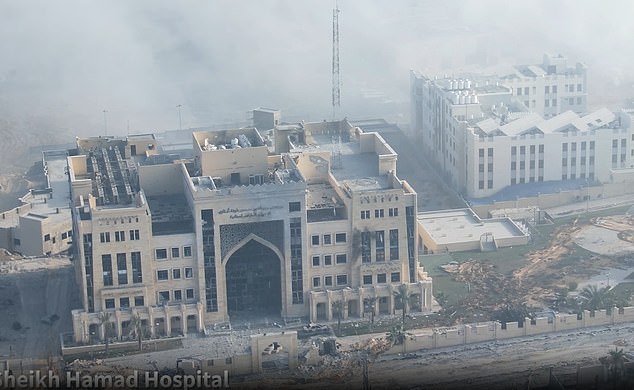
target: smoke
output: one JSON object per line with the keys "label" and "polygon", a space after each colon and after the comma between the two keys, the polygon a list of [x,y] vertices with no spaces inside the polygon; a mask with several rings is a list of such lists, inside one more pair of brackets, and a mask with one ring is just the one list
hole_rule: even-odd
{"label": "smoke", "polygon": [[[65,131],[80,135],[104,133],[106,125],[110,134],[153,131],[178,128],[178,104],[182,105],[183,127],[244,121],[247,111],[258,106],[282,108],[284,118],[323,119],[330,116],[332,2],[320,0],[200,1],[177,2],[159,1],[29,1],[10,0],[0,3],[0,115],[19,121],[26,116],[39,118],[45,131]],[[591,104],[615,104],[632,92],[632,77],[627,68],[633,58],[629,46],[634,31],[628,17],[634,13],[634,3],[623,1],[603,5],[588,1],[561,1],[511,2],[498,0],[460,1],[359,1],[340,0],[342,106],[340,113],[349,117],[389,116],[407,118],[409,68],[436,73],[516,63],[539,63],[544,52],[564,54],[572,62],[586,62],[589,67]]]}

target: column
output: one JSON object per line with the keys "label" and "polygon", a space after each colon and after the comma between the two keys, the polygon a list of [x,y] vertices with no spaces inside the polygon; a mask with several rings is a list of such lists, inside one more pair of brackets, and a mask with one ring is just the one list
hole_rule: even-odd
{"label": "column", "polygon": [[165,305],[163,310],[165,318],[164,321],[166,333],[166,336],[171,337],[171,320],[169,310],[169,306]]}
{"label": "column", "polygon": [[154,316],[153,309],[152,307],[148,307],[148,319],[150,330],[150,334],[152,338],[156,337],[156,333]]}
{"label": "column", "polygon": [[198,328],[199,332],[204,332],[205,325],[204,324],[204,316],[203,305],[201,301],[197,302],[197,312]]}
{"label": "column", "polygon": [[122,332],[122,327],[121,314],[120,310],[116,310],[114,314],[116,336],[120,341],[123,335]]}
{"label": "column", "polygon": [[181,321],[181,331],[183,335],[183,336],[187,336],[187,316],[184,303],[180,305]]}

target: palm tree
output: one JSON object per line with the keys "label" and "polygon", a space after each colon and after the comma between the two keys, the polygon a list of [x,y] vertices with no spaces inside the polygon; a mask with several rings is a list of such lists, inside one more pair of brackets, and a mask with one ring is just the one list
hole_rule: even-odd
{"label": "palm tree", "polygon": [[610,287],[605,287],[599,288],[595,285],[591,285],[585,287],[580,293],[579,295],[582,301],[582,305],[583,309],[590,310],[593,315],[594,315],[595,310],[600,310],[602,309],[611,310],[614,304],[614,294],[610,291]]}
{"label": "palm tree", "polygon": [[604,360],[608,367],[609,373],[615,387],[622,377],[624,373],[625,355],[624,350],[622,349],[615,348],[615,350],[610,350]]}
{"label": "palm tree", "polygon": [[98,318],[99,324],[102,328],[104,333],[105,345],[105,354],[108,355],[109,347],[109,342],[112,325],[111,318],[111,312],[102,312],[98,314]]}
{"label": "palm tree", "polygon": [[137,338],[139,351],[143,350],[142,349],[142,343],[144,328],[145,328],[139,314],[135,313],[130,317],[129,334],[132,336]]}
{"label": "palm tree", "polygon": [[401,284],[396,291],[393,292],[395,300],[398,305],[402,307],[402,325],[403,329],[405,328],[406,314],[409,307],[410,300],[411,294],[409,290],[408,285],[404,284]]}
{"label": "palm tree", "polygon": [[370,297],[364,299],[364,310],[368,311],[368,309],[371,313],[371,330],[373,326],[375,318],[375,314],[377,299],[377,297]]}
{"label": "palm tree", "polygon": [[340,332],[341,322],[343,315],[345,304],[343,300],[339,300],[337,301],[333,301],[331,304],[332,313],[337,317],[338,323],[337,327],[337,331]]}
{"label": "palm tree", "polygon": [[391,330],[386,333],[387,339],[390,342],[391,346],[398,345],[403,345],[403,351],[405,348],[405,340],[411,333],[406,332],[403,326],[394,326]]}

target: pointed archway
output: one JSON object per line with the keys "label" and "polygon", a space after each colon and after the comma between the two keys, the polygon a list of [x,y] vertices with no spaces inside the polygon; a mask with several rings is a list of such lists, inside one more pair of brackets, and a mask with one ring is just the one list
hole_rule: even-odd
{"label": "pointed archway", "polygon": [[243,240],[230,251],[225,258],[225,274],[227,307],[230,317],[261,317],[265,316],[280,317],[282,309],[281,256],[279,250],[269,242],[255,235],[251,234]]}

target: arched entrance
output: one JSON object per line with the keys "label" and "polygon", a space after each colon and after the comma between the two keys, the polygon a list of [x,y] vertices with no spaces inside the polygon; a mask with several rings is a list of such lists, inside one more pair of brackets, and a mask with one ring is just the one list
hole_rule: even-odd
{"label": "arched entrance", "polygon": [[226,278],[227,306],[231,317],[246,317],[251,315],[261,317],[267,315],[277,317],[281,315],[281,284],[280,261],[278,256],[273,250],[257,240],[251,239],[229,257],[225,268]]}

